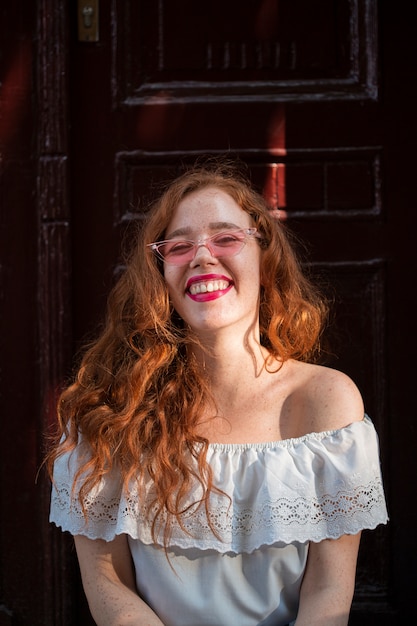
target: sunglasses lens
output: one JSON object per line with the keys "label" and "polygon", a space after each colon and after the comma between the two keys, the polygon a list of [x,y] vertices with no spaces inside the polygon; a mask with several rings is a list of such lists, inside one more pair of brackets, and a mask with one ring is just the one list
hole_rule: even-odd
{"label": "sunglasses lens", "polygon": [[210,240],[210,247],[214,256],[231,256],[238,253],[242,248],[245,242],[245,235],[241,233],[222,233],[215,236]]}
{"label": "sunglasses lens", "polygon": [[192,260],[194,253],[194,243],[187,241],[170,241],[159,246],[158,250],[161,256],[169,263],[177,265],[184,264]]}

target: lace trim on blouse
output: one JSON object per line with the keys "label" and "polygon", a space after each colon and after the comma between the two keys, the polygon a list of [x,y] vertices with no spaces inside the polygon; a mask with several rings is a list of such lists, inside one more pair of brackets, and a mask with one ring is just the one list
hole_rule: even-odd
{"label": "lace trim on blouse", "polygon": [[[365,417],[364,422],[356,422],[343,429],[307,435],[301,438],[263,444],[213,444],[209,446],[208,460],[213,470],[215,484],[230,496],[230,500],[221,494],[213,493],[210,500],[211,520],[215,535],[207,522],[205,511],[193,504],[199,500],[199,486],[192,490],[185,505],[191,507],[181,516],[185,531],[176,522],[173,526],[170,545],[185,548],[213,549],[221,553],[251,552],[263,545],[313,541],[339,537],[344,534],[355,534],[365,528],[371,529],[388,520],[379,464],[377,435],[369,418]],[[86,502],[88,518],[86,522],[77,499],[71,497],[72,481],[77,465],[77,452],[59,458],[55,468],[51,507],[51,521],[74,534],[82,534],[92,538],[113,539],[115,535],[125,533],[146,544],[153,544],[149,520],[145,519],[143,502],[139,501],[137,490],[133,484],[129,492],[122,492],[120,482],[116,477],[106,477],[98,487],[90,493]]]}

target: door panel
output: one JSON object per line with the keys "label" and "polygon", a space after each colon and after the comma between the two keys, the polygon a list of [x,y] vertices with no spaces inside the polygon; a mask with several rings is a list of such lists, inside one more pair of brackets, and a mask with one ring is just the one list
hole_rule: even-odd
{"label": "door panel", "polygon": [[190,0],[175,2],[144,0],[137,2],[131,0],[126,2],[116,1],[113,6],[113,23],[116,29],[114,77],[115,99],[134,105],[154,98],[163,102],[169,99],[191,102],[229,101],[235,96],[239,103],[246,99],[255,102],[276,101],[280,99],[294,100],[294,96],[316,99],[345,99],[374,97],[376,92],[376,58],[375,3],[364,0],[325,0],[315,4],[300,0],[288,2],[276,0],[249,0],[244,3],[215,0],[202,6]]}

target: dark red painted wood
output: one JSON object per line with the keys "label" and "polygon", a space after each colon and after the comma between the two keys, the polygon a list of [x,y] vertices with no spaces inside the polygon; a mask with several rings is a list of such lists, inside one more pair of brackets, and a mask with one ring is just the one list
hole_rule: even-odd
{"label": "dark red painted wood", "polygon": [[16,3],[2,3],[0,10],[0,352],[0,413],[1,417],[0,470],[0,623],[9,624],[21,623],[23,617],[33,615],[35,624],[41,624],[43,594],[39,594],[33,582],[43,577],[42,549],[38,501],[40,490],[35,485],[35,477],[39,456],[38,439],[39,435],[38,414],[39,407],[37,333],[36,314],[37,304],[37,218],[34,191],[36,187],[36,169],[34,165],[33,139],[36,127],[35,111],[32,105],[33,69],[35,62],[33,36],[36,31],[36,6],[31,4],[24,13]]}

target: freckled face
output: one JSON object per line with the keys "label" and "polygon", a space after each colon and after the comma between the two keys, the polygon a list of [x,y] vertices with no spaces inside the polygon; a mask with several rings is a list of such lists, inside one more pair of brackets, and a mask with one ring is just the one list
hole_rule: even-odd
{"label": "freckled face", "polygon": [[[193,260],[182,266],[175,266],[164,263],[164,274],[173,306],[181,317],[196,331],[214,331],[231,326],[244,332],[258,320],[259,310],[260,275],[260,260],[261,250],[256,239],[250,236],[241,250],[235,256],[215,257],[205,245],[199,246]],[[166,231],[166,239],[187,239],[195,241],[220,233],[253,227],[252,219],[228,194],[221,190],[213,187],[194,192],[185,197],[178,206]]]}

